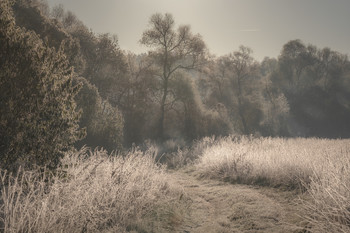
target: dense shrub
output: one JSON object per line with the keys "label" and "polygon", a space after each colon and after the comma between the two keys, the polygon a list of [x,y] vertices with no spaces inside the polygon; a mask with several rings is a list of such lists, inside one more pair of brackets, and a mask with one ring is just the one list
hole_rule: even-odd
{"label": "dense shrub", "polygon": [[80,78],[75,81],[82,84],[82,87],[75,99],[77,103],[78,108],[82,110],[82,115],[79,124],[81,128],[85,128],[87,132],[86,138],[76,143],[76,147],[81,147],[84,145],[94,148],[100,146],[109,151],[121,149],[123,140],[123,125],[124,123],[122,115],[116,107],[112,107],[109,103],[101,98],[96,87],[83,78]]}
{"label": "dense shrub", "polygon": [[1,101],[0,110],[0,166],[4,168],[11,168],[20,165],[29,166],[34,162],[40,165],[48,164],[55,167],[62,153],[71,149],[73,144],[83,136],[83,131],[78,129],[79,114],[76,110],[74,98],[80,87],[72,85],[73,73],[67,62],[62,50],[56,50],[45,45],[38,35],[17,26],[14,19],[10,1],[5,0],[0,2],[0,97]]}

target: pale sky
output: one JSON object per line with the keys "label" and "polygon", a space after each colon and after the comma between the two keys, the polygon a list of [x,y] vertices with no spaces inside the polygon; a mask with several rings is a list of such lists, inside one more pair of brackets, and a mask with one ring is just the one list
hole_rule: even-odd
{"label": "pale sky", "polygon": [[109,33],[118,35],[120,48],[137,53],[145,52],[149,49],[139,44],[142,33],[147,27],[150,16],[155,13],[172,13],[177,25],[186,24],[191,25],[192,32],[201,34],[211,53],[218,55],[224,55],[237,50],[240,45],[244,45],[253,49],[255,58],[260,61],[266,56],[271,57],[277,57],[281,50],[282,46],[290,40],[300,39],[307,44],[311,43],[321,48],[327,47],[345,54],[350,54],[350,0],[48,0],[50,6],[61,4],[68,10],[74,12],[85,25],[97,33]]}

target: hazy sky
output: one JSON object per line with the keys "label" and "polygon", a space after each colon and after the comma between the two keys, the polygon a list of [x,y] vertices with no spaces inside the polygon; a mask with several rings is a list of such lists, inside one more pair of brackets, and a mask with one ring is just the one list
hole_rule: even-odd
{"label": "hazy sky", "polygon": [[266,56],[277,57],[283,45],[291,39],[300,39],[306,43],[310,43],[320,47],[327,47],[346,54],[350,54],[350,0],[48,0],[50,7],[62,3],[65,8],[73,12],[90,28],[95,32],[116,34],[119,39],[119,44],[122,49],[129,50],[137,53],[147,51],[147,48],[139,44],[142,33],[147,27],[150,16],[156,12],[173,14],[177,25],[184,24],[191,24],[192,32],[201,34],[211,53],[218,55],[224,55],[238,49],[239,45],[243,45],[253,48],[254,56],[259,60]]}

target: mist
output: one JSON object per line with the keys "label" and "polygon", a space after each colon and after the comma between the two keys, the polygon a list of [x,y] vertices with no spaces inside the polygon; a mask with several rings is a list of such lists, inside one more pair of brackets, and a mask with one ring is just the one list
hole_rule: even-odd
{"label": "mist", "polygon": [[[44,1],[18,1],[10,9],[13,13],[13,26],[18,34],[33,39],[20,41],[15,35],[5,34],[12,43],[24,43],[23,51],[11,52],[12,47],[3,47],[3,51],[10,51],[11,55],[2,56],[3,64],[17,64],[18,68],[9,66],[3,72],[11,73],[15,77],[2,82],[3,107],[17,109],[2,115],[3,144],[3,153],[27,151],[40,154],[44,149],[33,149],[32,134],[42,135],[43,129],[55,126],[62,138],[69,132],[72,137],[54,149],[48,146],[45,150],[61,151],[72,147],[79,148],[85,145],[92,148],[102,147],[111,152],[144,145],[145,141],[152,141],[162,147],[162,143],[175,142],[180,147],[191,145],[195,141],[208,136],[248,135],[280,137],[303,137],[346,138],[350,136],[349,110],[350,92],[350,64],[347,54],[327,47],[319,47],[296,38],[289,38],[279,49],[279,55],[257,60],[251,47],[243,44],[232,50],[228,45],[225,53],[219,56],[212,52],[201,32],[189,22],[182,23],[186,17],[178,19],[171,13],[151,13],[145,21],[142,33],[133,39],[142,47],[144,52],[140,53],[122,50],[121,34],[94,32],[74,13],[61,4],[51,7]],[[33,72],[35,78],[26,85],[35,89],[23,91],[21,81],[27,72]],[[244,33],[262,33],[262,28],[249,26],[239,29]],[[48,100],[56,95],[67,96],[60,100],[56,98],[58,108],[54,110]],[[11,127],[10,116],[18,120],[17,125],[24,125],[11,131],[6,130]],[[21,57],[23,53],[39,55],[26,58],[30,63],[23,62]],[[67,128],[60,132],[60,123],[55,122],[64,122]],[[30,128],[38,130],[29,134],[24,128]],[[36,96],[23,103],[24,96]],[[43,111],[51,112],[53,116],[43,116]],[[19,134],[23,135],[20,144],[17,140]],[[59,94],[58,90],[65,90],[65,95]],[[4,90],[11,86],[11,93]],[[18,145],[16,151],[10,145]],[[68,115],[62,115],[62,111],[67,111]],[[44,103],[40,108],[36,103]],[[46,63],[39,62],[46,59]]]}

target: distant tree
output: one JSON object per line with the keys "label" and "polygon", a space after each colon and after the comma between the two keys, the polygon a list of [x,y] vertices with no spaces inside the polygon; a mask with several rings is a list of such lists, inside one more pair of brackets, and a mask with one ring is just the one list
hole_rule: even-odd
{"label": "distant tree", "polygon": [[199,81],[202,91],[206,89],[208,96],[205,97],[206,101],[205,101],[209,108],[214,108],[218,104],[222,104],[227,107],[230,106],[231,101],[232,103],[231,89],[229,81],[228,74],[230,70],[227,57],[220,57],[216,59],[210,59],[206,65],[202,70],[202,75]]}
{"label": "distant tree", "polygon": [[126,145],[130,146],[134,143],[142,143],[145,139],[154,137],[154,113],[157,107],[155,99],[155,93],[158,87],[157,79],[154,76],[153,61],[147,56],[145,54],[141,55],[137,55],[130,53],[126,54],[127,66],[126,82],[121,83],[120,91],[115,91],[111,102],[115,103],[123,113],[125,121],[124,130],[125,141]]}
{"label": "distant tree", "polygon": [[277,71],[278,69],[278,60],[274,58],[265,57],[261,63],[260,66],[260,74],[263,76],[267,76]]}
{"label": "distant tree", "polygon": [[285,44],[283,48],[279,57],[279,70],[280,72],[278,76],[279,80],[279,84],[289,98],[291,102],[294,95],[298,95],[298,93],[309,86],[312,81],[309,79],[313,76],[308,75],[308,70],[315,62],[312,55],[313,51],[313,47],[307,47],[302,41],[298,40],[292,40]]}
{"label": "distant tree", "polygon": [[63,21],[64,16],[65,14],[65,10],[63,4],[59,4],[59,5],[54,6],[51,11],[50,14],[53,18],[59,21]]}
{"label": "distant tree", "polygon": [[174,96],[176,100],[172,105],[170,110],[174,111],[176,113],[178,120],[178,124],[171,122],[171,124],[181,130],[182,135],[186,140],[191,141],[207,136],[217,135],[220,136],[227,135],[232,132],[232,126],[227,115],[227,113],[224,108],[213,108],[209,109],[204,106],[200,97],[197,86],[192,78],[183,74],[178,74],[172,79],[170,84],[174,92]]}
{"label": "distant tree", "polygon": [[124,91],[124,86],[127,85],[127,66],[126,59],[123,53],[120,49],[118,43],[117,37],[113,36],[109,34],[102,34],[97,37],[97,42],[96,46],[95,57],[90,62],[90,72],[91,82],[97,86],[101,96],[105,99],[113,99],[115,95],[118,95],[119,93]]}
{"label": "distant tree", "polygon": [[[78,58],[78,69],[79,75],[85,77],[89,81],[94,84],[93,80],[95,75],[93,68],[96,57],[96,53],[98,40],[93,32],[84,25],[80,24],[70,30],[70,34],[74,39],[74,41],[77,41],[79,45],[79,49],[73,49],[67,50],[69,59],[75,61],[70,58]],[[68,48],[70,44],[67,44]]]}
{"label": "distant tree", "polygon": [[181,129],[179,130],[182,131],[184,136],[188,140],[193,140],[203,135],[200,131],[206,130],[204,125],[199,125],[202,121],[202,112],[200,100],[193,82],[192,82],[190,78],[178,72],[176,76],[171,81],[170,86],[174,93],[174,100],[171,108],[177,115],[180,124],[172,124]]}
{"label": "distant tree", "polygon": [[305,136],[332,137],[348,137],[350,125],[346,119],[350,116],[350,112],[347,103],[350,98],[347,79],[350,66],[347,56],[327,48],[320,49],[312,45],[307,45],[299,40],[292,40],[285,44],[278,59],[278,65],[276,71],[271,73],[269,79],[271,82],[270,89],[275,90],[274,94],[279,92],[285,96],[290,109],[287,127],[290,135]]}
{"label": "distant tree", "polygon": [[282,91],[279,86],[274,85],[272,81],[273,77],[278,73],[278,63],[277,59],[265,57],[261,63],[259,69],[261,77],[261,89],[262,95],[260,103],[263,114],[263,117],[261,123],[261,130],[263,135],[276,136],[285,136],[289,134],[286,129],[287,121],[289,114],[289,104],[287,99],[284,95]]}
{"label": "distant tree", "polygon": [[82,115],[79,124],[81,128],[85,128],[87,133],[86,137],[82,140],[76,143],[76,147],[80,147],[86,145],[92,148],[101,147],[109,151],[122,149],[123,139],[123,119],[122,115],[117,108],[113,107],[106,101],[102,99],[96,87],[88,82],[85,78],[80,77],[75,80],[76,83],[81,83],[83,86],[75,98],[78,108],[82,110]]}
{"label": "distant tree", "polygon": [[345,55],[335,51],[333,51],[329,48],[324,48],[316,51],[315,55],[317,60],[314,71],[318,77],[320,87],[324,90],[329,93],[342,86],[342,78],[348,70],[349,66],[349,61],[347,55]]}
{"label": "distant tree", "polygon": [[[261,130],[263,135],[274,136],[287,136],[288,134],[286,127],[289,114],[289,104],[287,99],[284,95],[282,91],[272,83],[271,79],[272,75],[277,70],[273,70],[267,73],[265,69],[261,82],[262,94],[262,98],[260,102],[261,108],[263,113],[263,117],[260,123],[262,128]],[[264,61],[262,65],[265,66]]]}
{"label": "distant tree", "polygon": [[[244,46],[240,46],[239,50],[234,52],[230,54],[226,57],[226,63],[231,71],[228,73],[231,86],[233,93],[236,98],[238,115],[240,119],[242,127],[242,131],[245,135],[251,133],[251,128],[255,128],[248,125],[258,121],[254,118],[259,114],[259,109],[255,106],[257,101],[248,98],[249,95],[254,98],[254,85],[258,84],[255,79],[258,77],[257,72],[258,68],[258,64],[252,56],[252,50],[249,48]],[[255,98],[259,97],[257,96]]]}
{"label": "distant tree", "polygon": [[11,0],[2,0],[0,4],[0,97],[1,101],[0,110],[0,166],[9,169],[17,165],[30,166],[34,163],[41,165],[47,164],[51,166],[55,166],[64,152],[72,149],[73,144],[82,137],[84,132],[78,129],[79,114],[76,110],[74,98],[79,89],[79,85],[73,85],[72,81],[74,74],[69,66],[62,49],[57,51],[46,46],[35,32],[29,32],[16,25],[11,6]]}
{"label": "distant tree", "polygon": [[145,32],[144,30],[140,43],[155,49],[149,53],[154,60],[159,69],[156,75],[160,80],[160,90],[161,94],[160,105],[160,114],[158,126],[158,137],[163,139],[164,133],[164,121],[167,110],[169,93],[170,93],[169,86],[169,82],[177,71],[182,70],[188,70],[193,69],[199,66],[201,62],[201,58],[205,55],[206,47],[200,35],[194,35],[192,34],[189,26],[181,26],[176,30],[174,29],[175,23],[172,15],[167,13],[166,15],[158,14],[152,15],[149,22],[151,26]]}
{"label": "distant tree", "polygon": [[97,87],[99,92],[103,99],[109,99],[112,105],[116,106],[114,101],[117,99],[120,93],[124,91],[124,86],[127,85],[127,66],[126,59],[119,47],[117,39],[109,34],[104,34],[97,36],[92,32],[87,29],[84,25],[80,25],[71,30],[71,34],[75,39],[79,40],[80,46],[80,53],[84,62],[84,70],[80,74]]}

